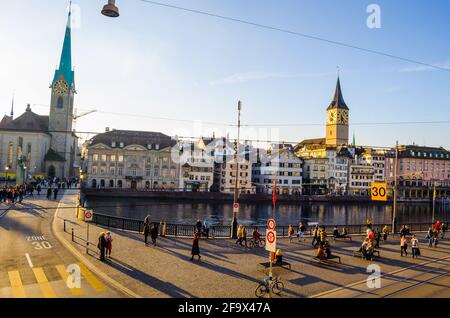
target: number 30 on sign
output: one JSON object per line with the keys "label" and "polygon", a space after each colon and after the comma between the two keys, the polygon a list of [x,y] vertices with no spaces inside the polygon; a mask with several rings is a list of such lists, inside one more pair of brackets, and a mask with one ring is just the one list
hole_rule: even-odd
{"label": "number 30 on sign", "polygon": [[387,187],[386,183],[373,183],[371,189],[371,196],[373,201],[387,201]]}

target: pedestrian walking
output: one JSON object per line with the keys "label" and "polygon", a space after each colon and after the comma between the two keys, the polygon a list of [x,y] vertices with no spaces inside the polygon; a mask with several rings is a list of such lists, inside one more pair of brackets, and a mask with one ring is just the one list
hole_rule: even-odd
{"label": "pedestrian walking", "polygon": [[155,247],[156,245],[156,243],[158,235],[158,229],[157,225],[153,224],[152,224],[150,232],[151,237],[152,241],[152,243]]}
{"label": "pedestrian walking", "polygon": [[243,237],[243,226],[241,225],[239,225],[237,231],[237,239],[235,244],[240,244],[238,245],[244,246],[242,245]]}
{"label": "pedestrian walking", "polygon": [[298,232],[299,236],[299,242],[303,240],[304,241],[305,241],[304,237],[304,233],[306,230],[306,228],[300,221],[299,226]]}
{"label": "pedestrian walking", "polygon": [[447,227],[443,222],[440,227],[440,234],[442,241],[445,237],[445,234],[447,230]]}
{"label": "pedestrian walking", "polygon": [[57,198],[58,192],[58,188],[56,188],[53,190],[54,200],[58,199]]}
{"label": "pedestrian walking", "polygon": [[191,255],[191,261],[193,261],[194,257],[194,256],[198,256],[199,261],[201,258],[200,254],[199,241],[199,235],[196,233],[194,233],[193,241],[192,246]]}
{"label": "pedestrian walking", "polygon": [[36,186],[38,187],[36,188],[38,196],[40,196],[41,188],[40,184]]}
{"label": "pedestrian walking", "polygon": [[198,219],[196,223],[196,230],[199,235],[199,237],[201,237],[202,229],[202,222]]}
{"label": "pedestrian walking", "polygon": [[438,230],[434,230],[433,233],[433,247],[435,247],[436,248],[438,244],[439,238],[439,232]]}
{"label": "pedestrian walking", "polygon": [[105,261],[105,253],[107,245],[107,243],[105,238],[105,234],[103,231],[99,236],[98,244],[97,248],[98,247],[100,251],[100,259],[101,261]]}
{"label": "pedestrian walking", "polygon": [[383,242],[386,242],[388,238],[389,233],[389,229],[387,225],[385,225],[382,230],[383,234]]}
{"label": "pedestrian walking", "polygon": [[427,240],[428,238],[428,244],[429,242],[428,246],[431,247],[432,247],[433,243],[433,232],[431,227],[430,227],[427,232],[426,237]]}
{"label": "pedestrian walking", "polygon": [[46,196],[48,200],[51,200],[52,190],[53,189],[49,188],[47,190],[47,195]]}
{"label": "pedestrian walking", "polygon": [[289,242],[292,243],[292,241],[294,233],[294,229],[291,223],[288,228],[288,232]]}
{"label": "pedestrian walking", "polygon": [[400,240],[401,255],[402,257],[404,252],[405,254],[406,257],[408,255],[407,250],[407,244],[406,237],[401,235]]}
{"label": "pedestrian walking", "polygon": [[106,242],[106,255],[107,257],[111,257],[112,245],[112,244],[113,239],[110,232],[109,230],[106,234],[105,238]]}
{"label": "pedestrian walking", "polygon": [[379,244],[381,239],[381,232],[380,232],[378,227],[377,226],[375,233],[375,244],[374,248],[379,248]]}
{"label": "pedestrian walking", "polygon": [[247,242],[247,229],[244,225],[242,231],[242,241],[245,242],[245,247],[248,247]]}
{"label": "pedestrian walking", "polygon": [[148,243],[148,238],[150,231],[150,226],[149,222],[144,222],[144,241],[146,246]]}
{"label": "pedestrian walking", "polygon": [[419,242],[415,235],[413,235],[411,240],[412,252],[412,257],[414,258],[418,258],[416,257],[420,256]]}
{"label": "pedestrian walking", "polygon": [[313,231],[313,235],[312,246],[313,244],[314,248],[316,248],[318,244],[318,238],[319,230],[318,225],[316,225]]}

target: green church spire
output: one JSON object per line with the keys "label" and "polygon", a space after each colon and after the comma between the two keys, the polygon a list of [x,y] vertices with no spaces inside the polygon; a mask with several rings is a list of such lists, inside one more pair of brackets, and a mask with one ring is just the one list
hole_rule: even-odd
{"label": "green church spire", "polygon": [[62,75],[67,83],[69,87],[73,88],[74,82],[74,73],[72,70],[71,44],[71,9],[69,9],[68,17],[66,27],[64,41],[61,56],[60,63],[58,68],[55,72],[55,75],[53,81],[53,85]]}

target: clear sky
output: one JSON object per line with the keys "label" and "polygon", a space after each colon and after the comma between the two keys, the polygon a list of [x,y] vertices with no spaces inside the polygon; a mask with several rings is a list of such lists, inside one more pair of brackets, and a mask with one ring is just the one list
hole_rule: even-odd
{"label": "clear sky", "polygon": [[[99,112],[80,118],[76,128],[81,131],[104,131],[105,127],[121,129],[160,131],[172,135],[192,136],[222,134],[228,129],[232,138],[236,129],[212,123],[235,124],[237,99],[243,101],[242,124],[325,124],[325,112],[334,92],[336,77],[336,65],[340,66],[341,82],[345,100],[350,109],[350,123],[450,120],[450,73],[287,34],[148,4],[138,0],[116,0],[122,15],[116,19],[106,18],[99,13],[106,0],[76,0],[74,4],[74,25],[72,42],[77,91],[75,105],[79,113],[91,109],[107,112],[136,114],[141,116],[112,115]],[[159,0],[165,3],[201,10],[292,30],[450,68],[450,2],[446,0],[425,1],[345,0]],[[16,0],[2,2],[0,13],[0,115],[9,113],[12,94],[15,89],[15,115],[21,114],[29,102],[36,113],[47,114],[50,94],[49,86],[60,57],[65,28],[67,0]],[[376,146],[392,146],[397,138],[401,144],[413,143],[450,148],[450,124],[397,125],[350,125],[350,135],[355,131],[357,143]],[[281,127],[270,136],[279,136],[281,141],[292,141],[325,136],[324,125]],[[367,5],[377,3],[381,9],[381,29],[367,28]],[[268,139],[266,128],[243,129],[243,138]],[[153,119],[146,116],[193,120],[198,122]]]}

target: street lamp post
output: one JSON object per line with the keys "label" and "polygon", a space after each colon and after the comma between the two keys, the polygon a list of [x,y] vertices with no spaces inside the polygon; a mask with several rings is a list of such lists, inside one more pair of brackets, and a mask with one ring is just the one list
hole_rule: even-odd
{"label": "street lamp post", "polygon": [[7,186],[8,178],[8,174],[9,166],[7,166],[9,165],[5,166],[5,186]]}
{"label": "street lamp post", "polygon": [[116,18],[117,17],[119,17],[119,10],[118,8],[115,4],[115,0],[108,0],[108,3],[105,5],[104,6],[101,12],[104,16]]}
{"label": "street lamp post", "polygon": [[394,200],[393,205],[393,209],[392,228],[392,233],[394,234],[396,230],[396,219],[397,199],[397,178],[398,158],[398,140],[396,143],[396,151],[394,167],[394,177],[393,196],[394,196],[393,200]]}
{"label": "street lamp post", "polygon": [[238,101],[238,124],[237,126],[238,128],[236,145],[235,154],[235,162],[236,166],[235,177],[234,198],[233,211],[233,219],[231,229],[232,238],[235,239],[237,238],[237,229],[238,225],[237,218],[237,213],[235,208],[234,207],[237,202],[238,202],[239,192],[238,185],[239,177],[238,179],[239,169],[239,149],[240,127],[240,123],[241,105],[241,101]]}

